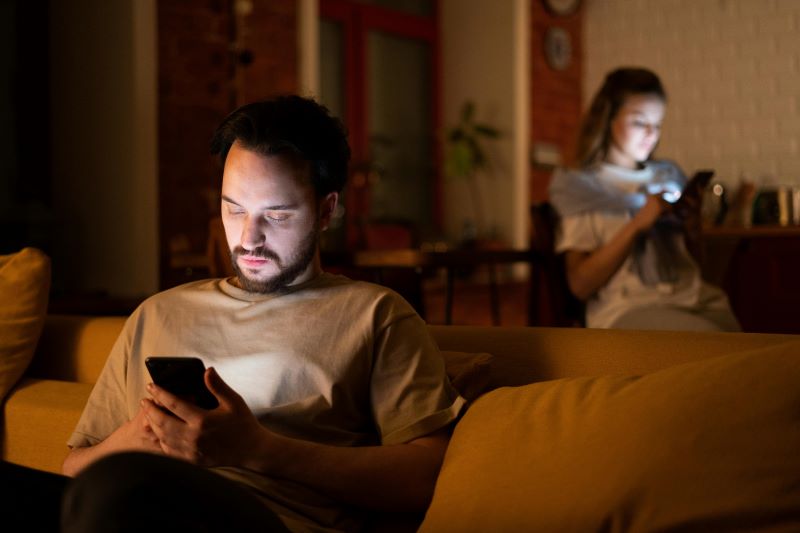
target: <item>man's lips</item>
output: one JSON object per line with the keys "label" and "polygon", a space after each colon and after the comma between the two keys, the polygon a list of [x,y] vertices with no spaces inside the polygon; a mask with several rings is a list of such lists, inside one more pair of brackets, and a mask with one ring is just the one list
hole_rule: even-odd
{"label": "man's lips", "polygon": [[253,268],[262,266],[266,264],[271,260],[262,257],[246,256],[240,256],[239,260],[244,266]]}

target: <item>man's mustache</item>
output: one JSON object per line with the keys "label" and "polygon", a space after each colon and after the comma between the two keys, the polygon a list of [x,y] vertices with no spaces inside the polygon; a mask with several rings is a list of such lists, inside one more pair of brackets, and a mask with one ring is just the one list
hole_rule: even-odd
{"label": "man's mustache", "polygon": [[234,257],[243,256],[268,259],[278,262],[280,259],[278,255],[270,249],[263,247],[256,248],[251,250],[246,250],[240,246],[236,246],[233,250]]}

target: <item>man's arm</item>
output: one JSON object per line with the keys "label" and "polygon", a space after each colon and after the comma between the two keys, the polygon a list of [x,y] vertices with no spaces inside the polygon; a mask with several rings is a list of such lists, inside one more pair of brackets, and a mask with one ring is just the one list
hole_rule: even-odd
{"label": "man's arm", "polygon": [[316,488],[337,500],[360,506],[386,511],[423,511],[431,501],[435,484],[449,440],[449,430],[443,429],[404,444],[366,447],[336,447],[292,439],[273,434],[260,442],[261,448],[253,456],[251,464],[253,468],[274,476],[297,481]]}
{"label": "man's arm", "polygon": [[162,454],[162,449],[155,434],[152,430],[141,408],[135,417],[121,426],[104,440],[93,446],[77,448],[73,448],[63,462],[62,471],[66,476],[74,476],[89,465],[102,457],[114,453],[125,451],[143,451]]}
{"label": "man's arm", "polygon": [[[248,408],[241,397],[234,391],[211,368],[206,371],[206,384],[221,404],[216,410],[208,411],[195,407],[154,385],[149,388],[154,400],[144,400],[145,414],[165,454],[205,466],[238,466],[310,486],[341,502],[388,511],[423,511],[429,503],[449,439],[449,430],[443,429],[404,444],[364,447],[340,447],[308,442],[279,435],[262,426]],[[157,404],[162,405],[175,416],[160,410]]]}

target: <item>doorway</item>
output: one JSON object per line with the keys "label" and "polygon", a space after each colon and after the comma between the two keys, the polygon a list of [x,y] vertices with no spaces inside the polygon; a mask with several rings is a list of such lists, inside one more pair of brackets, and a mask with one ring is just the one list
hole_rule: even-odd
{"label": "doorway", "polygon": [[438,4],[437,0],[320,0],[320,100],[347,126],[352,151],[351,178],[344,196],[344,213],[340,224],[329,237],[329,247],[346,249],[404,246],[434,237],[441,228],[441,200],[440,149],[437,134],[440,128]]}

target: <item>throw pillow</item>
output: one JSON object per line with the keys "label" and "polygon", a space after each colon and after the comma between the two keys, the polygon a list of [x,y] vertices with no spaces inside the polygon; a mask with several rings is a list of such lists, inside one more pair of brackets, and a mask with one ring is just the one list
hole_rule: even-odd
{"label": "throw pillow", "polygon": [[421,532],[553,531],[793,531],[800,526],[800,343],[788,343],[772,348],[703,360],[640,376],[613,376],[574,378],[494,390],[481,397],[457,424]]}
{"label": "throw pillow", "polygon": [[32,248],[26,248],[17,253],[0,257],[0,401],[2,401],[27,368],[32,358],[44,323],[50,287],[50,260],[42,251]]}
{"label": "throw pillow", "polygon": [[493,356],[487,353],[472,353],[452,351],[441,351],[445,364],[446,373],[452,384],[459,394],[469,402],[473,401],[485,391],[489,382],[490,366]]}

